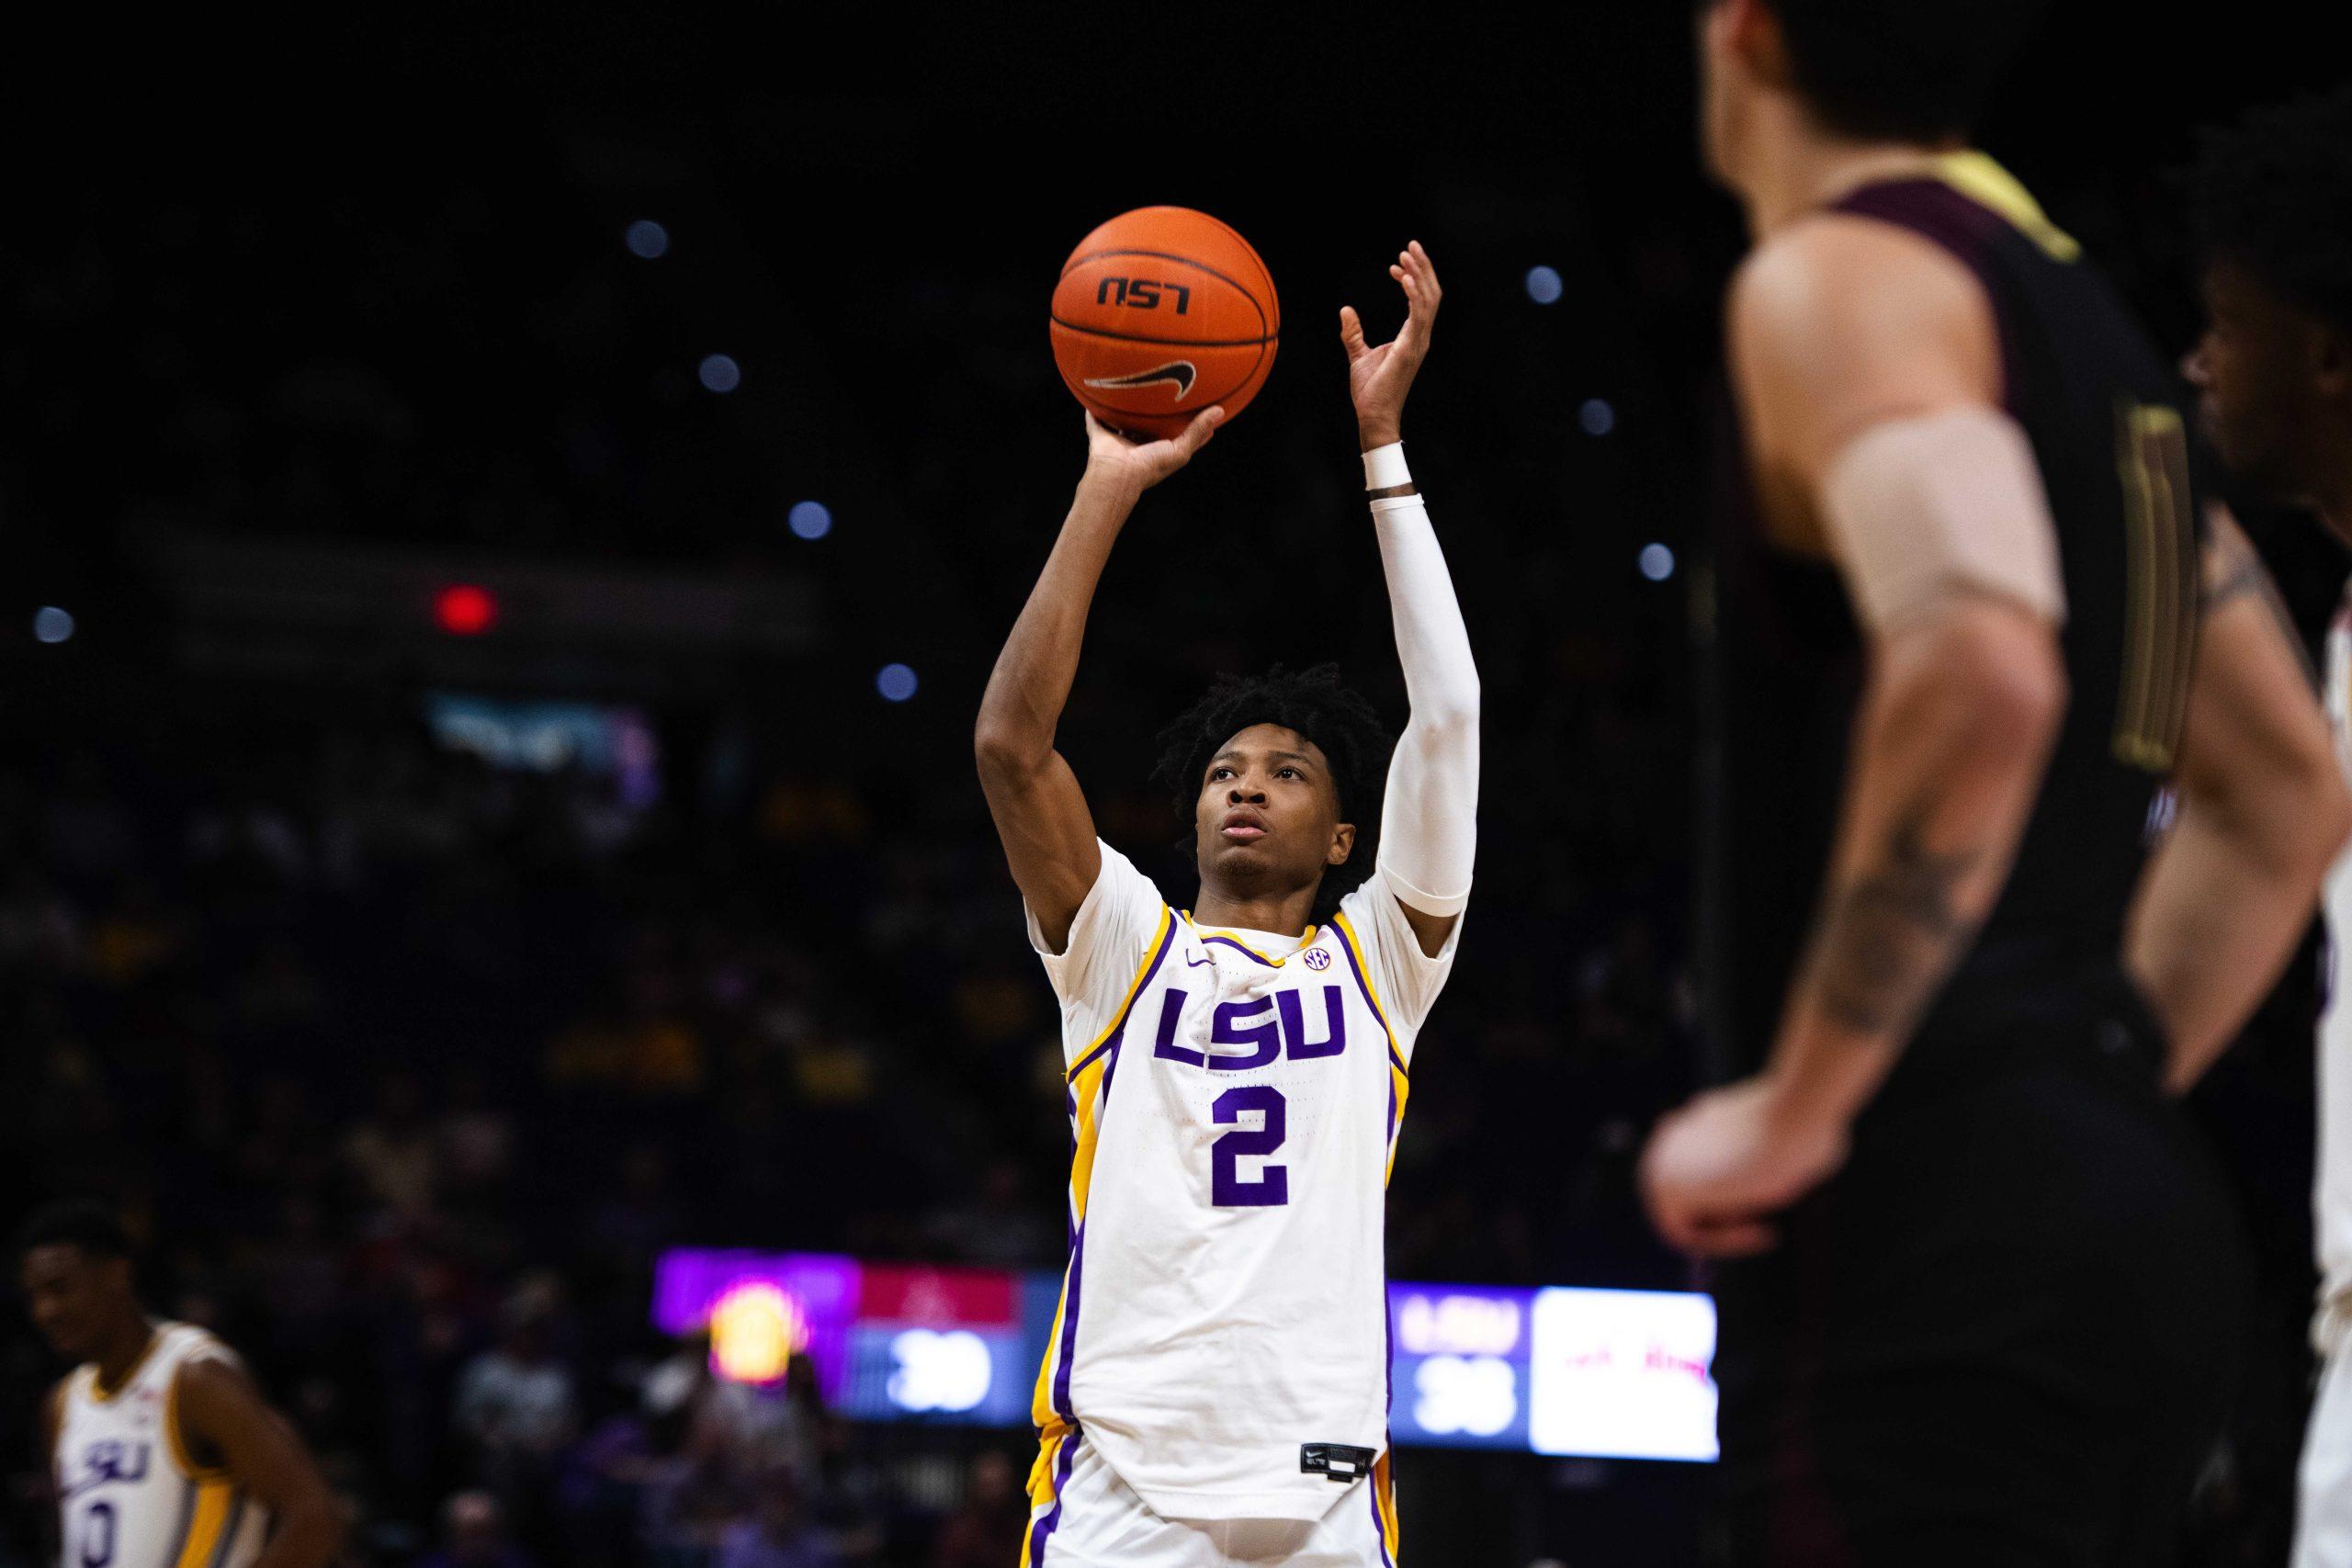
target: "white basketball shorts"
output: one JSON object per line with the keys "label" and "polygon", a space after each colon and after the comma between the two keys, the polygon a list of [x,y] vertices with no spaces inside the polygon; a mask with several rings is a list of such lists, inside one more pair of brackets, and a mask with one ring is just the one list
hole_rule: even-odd
{"label": "white basketball shorts", "polygon": [[1052,1449],[1032,1490],[1033,1515],[1023,1546],[1022,1568],[1396,1568],[1394,1506],[1386,1459],[1317,1521],[1263,1520],[1190,1521],[1169,1519],[1155,1513],[1124,1483],[1081,1433],[1069,1451],[1066,1476]]}

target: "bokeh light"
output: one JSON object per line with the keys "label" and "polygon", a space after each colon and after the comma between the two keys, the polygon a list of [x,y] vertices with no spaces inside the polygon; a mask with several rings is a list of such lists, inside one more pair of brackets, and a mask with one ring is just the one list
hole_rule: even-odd
{"label": "bokeh light", "polygon": [[810,1339],[809,1325],[797,1303],[772,1283],[752,1280],[734,1287],[714,1307],[710,1325],[713,1363],[723,1375],[740,1383],[766,1384],[782,1380],[793,1355],[806,1348]]}
{"label": "bokeh light", "polygon": [[826,536],[831,529],[834,521],[830,511],[822,502],[810,500],[797,502],[791,507],[787,515],[788,527],[794,536],[804,540],[816,540]]}
{"label": "bokeh light", "polygon": [[68,611],[57,606],[44,606],[36,611],[32,623],[33,636],[43,644],[57,644],[69,640],[75,629],[75,619]]}
{"label": "bokeh light", "polygon": [[1644,547],[1638,557],[1639,570],[1644,577],[1653,582],[1662,582],[1671,577],[1676,568],[1676,558],[1672,550],[1662,543],[1650,543]]}
{"label": "bokeh light", "polygon": [[444,589],[435,598],[435,615],[436,622],[444,631],[456,636],[477,636],[490,629],[497,618],[497,605],[494,596],[479,585],[457,584]]}
{"label": "bokeh light", "polygon": [[730,393],[739,386],[741,378],[741,367],[731,356],[722,354],[715,354],[703,358],[698,368],[698,378],[706,389],[715,393]]}
{"label": "bokeh light", "polygon": [[657,259],[665,254],[669,247],[670,238],[665,228],[658,222],[649,220],[640,220],[629,224],[625,235],[625,243],[631,253],[642,259]]}
{"label": "bokeh light", "polygon": [[887,702],[900,703],[910,700],[916,693],[919,683],[916,672],[907,664],[893,662],[883,667],[876,678],[876,690]]}
{"label": "bokeh light", "polygon": [[1550,265],[1539,265],[1529,269],[1525,276],[1524,284],[1529,298],[1539,305],[1549,305],[1560,300],[1564,292],[1564,281],[1559,272]]}
{"label": "bokeh light", "polygon": [[1587,434],[1596,437],[1608,435],[1615,429],[1616,416],[1612,406],[1603,399],[1595,398],[1586,400],[1579,412],[1579,424]]}

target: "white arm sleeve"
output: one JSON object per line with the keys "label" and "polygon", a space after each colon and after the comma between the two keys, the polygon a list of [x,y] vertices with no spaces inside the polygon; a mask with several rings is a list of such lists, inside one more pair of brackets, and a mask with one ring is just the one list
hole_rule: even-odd
{"label": "white arm sleeve", "polygon": [[1376,867],[1398,900],[1424,915],[1458,915],[1466,904],[1475,859],[1478,751],[1479,685],[1467,634],[1445,562],[1420,496],[1377,499],[1371,503],[1392,605],[1396,648],[1412,711],[1388,769]]}

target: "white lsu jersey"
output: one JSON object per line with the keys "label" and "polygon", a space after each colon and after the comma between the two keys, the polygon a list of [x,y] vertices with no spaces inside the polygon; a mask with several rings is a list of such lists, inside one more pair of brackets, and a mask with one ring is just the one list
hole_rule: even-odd
{"label": "white lsu jersey", "polygon": [[[2314,1202],[2318,1261],[2322,1272],[2321,1312],[2315,1337],[2324,1342],[2339,1339],[2352,1318],[2352,999],[2346,997],[2347,946],[2352,946],[2352,850],[2346,851],[2330,868],[2324,886],[2323,903],[2326,936],[2324,1007],[2318,1038],[2319,1143]],[[2325,702],[2339,761],[2352,780],[2352,587],[2348,587],[2346,604],[2337,613],[2326,641]]]}
{"label": "white lsu jersey", "polygon": [[101,1393],[95,1365],[78,1367],[63,1383],[52,1462],[62,1528],[62,1562],[69,1568],[244,1568],[259,1555],[267,1535],[266,1512],[234,1485],[225,1472],[198,1467],[182,1449],[176,1409],[177,1373],[197,1359],[236,1360],[216,1338],[191,1325],[162,1323],[145,1357],[119,1389]]}
{"label": "white lsu jersey", "polygon": [[1064,953],[1047,953],[1032,915],[1029,931],[1059,998],[1075,1151],[1070,1192],[1071,1256],[1033,1412],[1042,1434],[1024,1563],[1044,1557],[1080,1434],[1135,1494],[1166,1519],[1319,1519],[1370,1480],[1393,1559],[1394,1517],[1385,1461],[1390,1351],[1385,1257],[1385,1189],[1407,1100],[1415,1037],[1452,964],[1460,921],[1437,957],[1425,955],[1381,872],[1344,897],[1334,924],[1291,939],[1197,927],[1122,854],[1103,844],[1101,874],[1075,917]]}

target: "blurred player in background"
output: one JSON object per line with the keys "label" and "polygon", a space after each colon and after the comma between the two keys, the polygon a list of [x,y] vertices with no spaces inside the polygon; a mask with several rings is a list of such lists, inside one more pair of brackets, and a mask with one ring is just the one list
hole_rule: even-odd
{"label": "blurred player in background", "polygon": [[[2265,113],[2211,141],[2196,184],[2208,326],[2186,369],[2201,392],[2203,422],[2223,463],[2266,495],[2309,508],[2337,537],[2352,543],[2352,89]],[[2301,1467],[2296,1568],[2352,1568],[2352,1007],[2346,1007],[2346,946],[2352,942],[2352,853],[2329,871],[2324,902],[2330,939],[2318,1053],[2319,1156],[2315,1200],[2316,1250],[2323,1281],[2312,1337],[2324,1362]],[[2325,704],[2340,760],[2352,770],[2352,584],[2327,640]]]}
{"label": "blurred player in background", "polygon": [[19,1238],[20,1272],[31,1320],[55,1352],[77,1365],[47,1402],[45,1429],[61,1532],[61,1562],[78,1568],[322,1568],[340,1552],[345,1532],[343,1511],[291,1426],[262,1398],[233,1353],[199,1327],[150,1318],[136,1294],[128,1236],[117,1217],[96,1204],[74,1203],[47,1209],[28,1223]]}
{"label": "blurred player in background", "polygon": [[[1416,243],[1392,265],[1408,309],[1396,342],[1370,346],[1351,309],[1340,324],[1411,715],[1393,754],[1370,706],[1326,669],[1222,682],[1169,731],[1162,772],[1193,830],[1200,881],[1197,908],[1178,911],[1125,855],[1096,839],[1086,798],[1055,744],[1091,598],[1114,542],[1143,491],[1180,469],[1210,437],[1221,411],[1208,410],[1177,438],[1136,446],[1089,420],[1090,459],[1060,535],[989,680],[975,737],[982,782],[1048,976],[1061,1001],[1074,1140],[1070,1263],[1035,1409],[1042,1436],[1022,1562],[1110,1568],[1206,1568],[1252,1562],[1311,1568],[1393,1568],[1398,1537],[1388,1466],[1384,1201],[1417,1033],[1450,969],[1471,878],[1477,778],[1478,680],[1442,555],[1398,445],[1403,401],[1427,351],[1441,294],[1430,260]],[[1163,539],[1158,548],[1233,551],[1246,570],[1246,535],[1226,540]],[[1387,763],[1376,857],[1369,811]]]}
{"label": "blurred player in background", "polygon": [[1725,1527],[1739,1562],[2149,1564],[2171,1559],[2190,1483],[2222,1423],[2240,1314],[2241,1240],[2224,1192],[2173,1100],[2222,1050],[2282,970],[2352,816],[2296,646],[2268,608],[2259,563],[2200,481],[2174,372],[2075,245],[1966,135],[2008,57],[2039,19],[2033,0],[1951,8],[1865,0],[1712,0],[1700,7],[1707,156],[1747,209],[1756,246],[1731,286],[1727,328],[1745,485],[1714,559],[1710,887],[1703,942],[1713,1037],[1742,1077],[1662,1122],[1645,1159],[1645,1197],[1666,1238],[1722,1258],[1720,1385]]}

